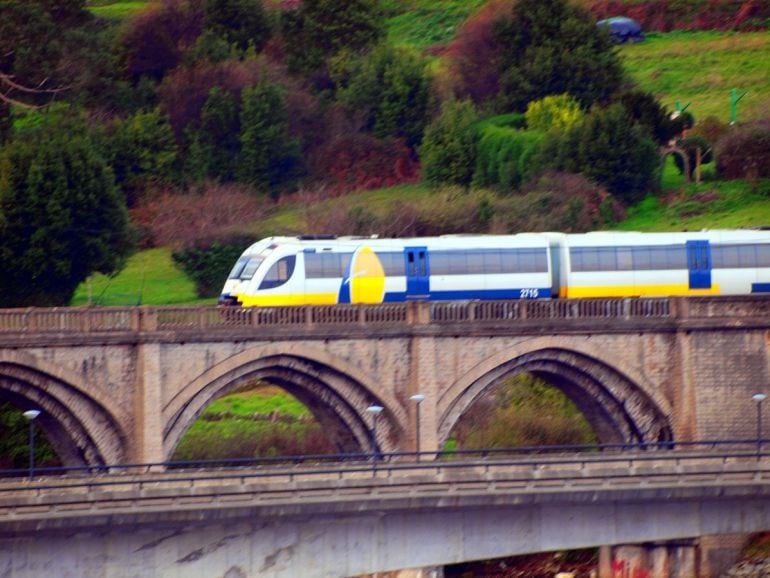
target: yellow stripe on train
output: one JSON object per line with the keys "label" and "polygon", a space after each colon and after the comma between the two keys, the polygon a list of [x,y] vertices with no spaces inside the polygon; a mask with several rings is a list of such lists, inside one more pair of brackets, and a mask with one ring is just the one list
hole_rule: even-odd
{"label": "yellow stripe on train", "polygon": [[560,289],[560,297],[575,298],[608,297],[670,296],[675,295],[715,295],[720,294],[719,284],[712,284],[712,288],[704,289],[692,289],[686,284],[672,284],[670,285],[636,285],[614,286],[572,286]]}
{"label": "yellow stripe on train", "polygon": [[269,307],[270,306],[287,306],[310,305],[330,305],[337,304],[337,293],[317,293],[315,294],[296,294],[274,295],[258,295],[236,294],[235,296],[242,305],[246,307],[255,306]]}

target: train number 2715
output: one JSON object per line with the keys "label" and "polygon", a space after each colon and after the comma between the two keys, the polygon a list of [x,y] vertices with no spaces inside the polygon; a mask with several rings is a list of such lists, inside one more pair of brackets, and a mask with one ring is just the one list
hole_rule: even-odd
{"label": "train number 2715", "polygon": [[532,288],[520,289],[520,299],[533,299],[539,297],[539,292],[537,288]]}

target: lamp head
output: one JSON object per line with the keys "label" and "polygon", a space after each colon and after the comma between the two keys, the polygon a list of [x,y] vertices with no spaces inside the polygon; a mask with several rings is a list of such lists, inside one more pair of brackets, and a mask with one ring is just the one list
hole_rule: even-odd
{"label": "lamp head", "polygon": [[367,413],[368,412],[375,415],[375,416],[379,414],[383,411],[384,407],[377,405],[372,405],[366,408]]}
{"label": "lamp head", "polygon": [[761,393],[757,393],[752,396],[752,399],[757,402],[761,402],[765,400],[767,396],[766,395]]}
{"label": "lamp head", "polygon": [[37,410],[28,410],[23,413],[24,417],[31,421],[35,419],[40,415],[41,411]]}
{"label": "lamp head", "polygon": [[415,394],[410,397],[410,400],[415,402],[418,404],[425,400],[425,395],[421,394]]}

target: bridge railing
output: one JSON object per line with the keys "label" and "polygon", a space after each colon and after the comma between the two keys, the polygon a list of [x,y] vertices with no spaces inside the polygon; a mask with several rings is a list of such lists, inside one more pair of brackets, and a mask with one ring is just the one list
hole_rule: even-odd
{"label": "bridge railing", "polygon": [[507,323],[512,321],[581,320],[613,319],[622,320],[663,319],[696,320],[701,319],[770,319],[770,298],[762,296],[727,297],[580,299],[439,302],[421,301],[375,305],[349,305],[252,308],[210,306],[109,307],[0,309],[0,334],[25,333],[83,333],[209,330],[256,327],[279,327],[392,326],[466,323]]}

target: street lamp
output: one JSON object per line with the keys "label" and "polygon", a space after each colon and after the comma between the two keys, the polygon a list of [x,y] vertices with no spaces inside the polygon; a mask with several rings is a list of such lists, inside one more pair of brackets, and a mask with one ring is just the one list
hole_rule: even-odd
{"label": "street lamp", "polygon": [[761,452],[762,426],[762,414],[761,410],[762,402],[766,399],[766,395],[761,393],[757,393],[752,396],[752,398],[757,404],[757,458],[759,459]]}
{"label": "street lamp", "polygon": [[419,462],[420,460],[420,406],[421,402],[425,400],[425,395],[421,394],[416,394],[412,396],[411,395],[410,400],[416,402],[416,461]]}
{"label": "street lamp", "polygon": [[373,415],[373,423],[371,433],[371,449],[372,453],[373,469],[376,469],[377,451],[377,438],[376,434],[377,424],[377,418],[384,408],[378,405],[372,405],[366,408],[367,412]]}
{"label": "street lamp", "polygon": [[34,420],[42,413],[38,410],[28,410],[23,412],[23,416],[29,421],[29,479],[32,480],[34,476],[35,458],[35,437]]}

